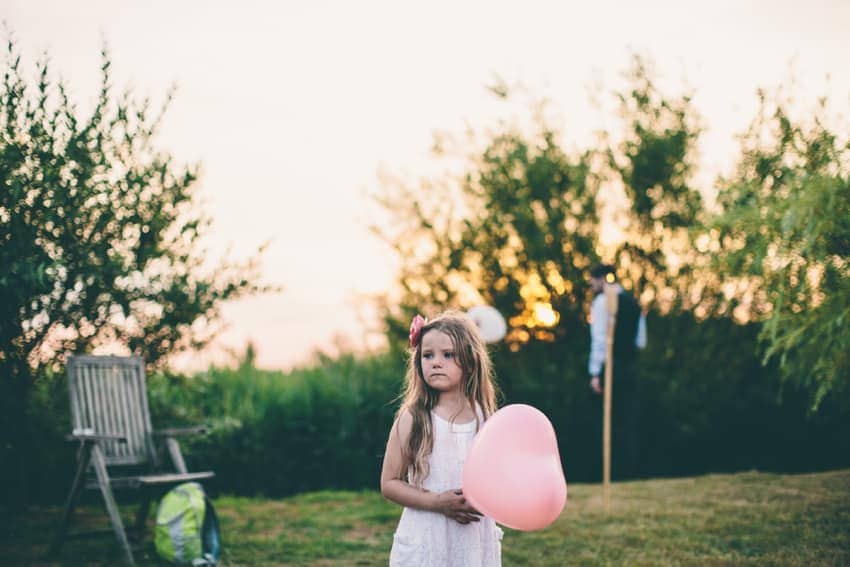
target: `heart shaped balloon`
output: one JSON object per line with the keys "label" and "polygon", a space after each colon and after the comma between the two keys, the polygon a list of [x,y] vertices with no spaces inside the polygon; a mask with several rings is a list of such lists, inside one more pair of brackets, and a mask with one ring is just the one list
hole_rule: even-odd
{"label": "heart shaped balloon", "polygon": [[504,406],[490,417],[473,440],[463,468],[463,493],[470,504],[483,514],[510,528],[527,531],[543,529],[556,520],[564,508],[567,498],[567,487],[560,459],[554,428],[546,416],[534,407],[522,403]]}

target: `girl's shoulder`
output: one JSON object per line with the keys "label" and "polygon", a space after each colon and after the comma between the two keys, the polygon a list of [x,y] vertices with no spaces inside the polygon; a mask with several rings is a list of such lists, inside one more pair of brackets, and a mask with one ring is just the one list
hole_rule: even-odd
{"label": "girl's shoulder", "polygon": [[475,408],[476,414],[478,418],[482,423],[488,420],[498,409],[498,407],[495,407],[490,410],[488,414],[487,410],[483,406],[476,402]]}
{"label": "girl's shoulder", "polygon": [[413,418],[412,411],[406,407],[401,407],[396,418],[396,421],[401,422],[412,422]]}
{"label": "girl's shoulder", "polygon": [[395,422],[394,427],[402,439],[406,439],[409,435],[412,429],[413,423],[413,416],[411,412],[408,408],[401,408]]}

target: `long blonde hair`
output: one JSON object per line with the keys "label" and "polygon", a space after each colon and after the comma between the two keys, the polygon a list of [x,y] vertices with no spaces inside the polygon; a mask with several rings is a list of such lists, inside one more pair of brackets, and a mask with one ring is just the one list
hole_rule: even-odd
{"label": "long blonde hair", "polygon": [[462,386],[465,397],[476,414],[477,427],[481,426],[477,409],[479,407],[485,420],[496,411],[497,391],[492,364],[485,344],[474,322],[461,312],[448,311],[429,321],[422,327],[416,346],[410,350],[403,401],[397,414],[409,411],[413,419],[411,432],[403,452],[405,465],[409,468],[411,485],[420,486],[429,473],[428,458],[433,449],[433,432],[431,412],[439,400],[439,392],[428,385],[424,378],[421,361],[422,340],[426,333],[435,330],[442,332],[450,337],[462,372]]}

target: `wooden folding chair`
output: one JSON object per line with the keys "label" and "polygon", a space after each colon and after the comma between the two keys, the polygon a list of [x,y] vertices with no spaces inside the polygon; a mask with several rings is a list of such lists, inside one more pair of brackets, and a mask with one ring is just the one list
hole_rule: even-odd
{"label": "wooden folding chair", "polygon": [[[213,471],[188,473],[176,436],[205,432],[205,428],[200,427],[154,431],[151,427],[143,359],[138,357],[88,356],[72,356],[68,362],[67,369],[73,432],[67,439],[79,441],[77,470],[67,499],[62,520],[51,550],[58,554],[66,538],[107,532],[111,530],[67,534],[71,516],[82,488],[100,489],[114,532],[129,564],[134,564],[133,555],[112,489],[132,489],[140,492],[141,500],[133,529],[143,530],[148,514],[151,500],[170,486],[189,481],[197,481],[214,477]],[[162,471],[155,438],[164,440],[173,465],[174,472]],[[125,471],[124,476],[114,476],[122,467]]]}

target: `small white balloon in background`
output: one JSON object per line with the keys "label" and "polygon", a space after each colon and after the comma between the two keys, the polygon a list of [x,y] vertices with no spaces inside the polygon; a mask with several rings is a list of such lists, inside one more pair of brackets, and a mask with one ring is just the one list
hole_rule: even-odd
{"label": "small white balloon in background", "polygon": [[507,324],[504,318],[498,310],[490,306],[483,305],[473,307],[468,310],[467,314],[477,325],[483,339],[486,343],[492,343],[500,341],[505,337],[507,330]]}

